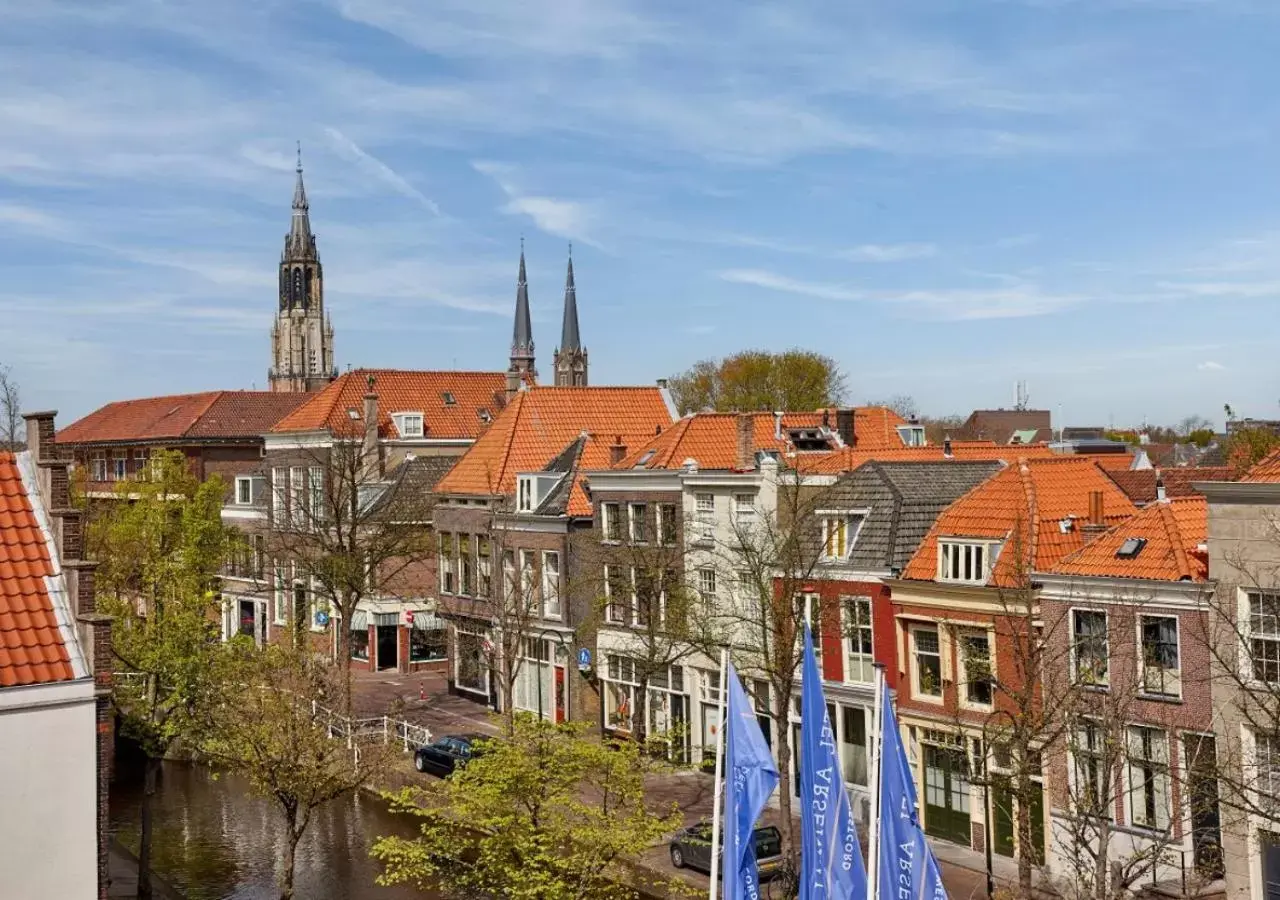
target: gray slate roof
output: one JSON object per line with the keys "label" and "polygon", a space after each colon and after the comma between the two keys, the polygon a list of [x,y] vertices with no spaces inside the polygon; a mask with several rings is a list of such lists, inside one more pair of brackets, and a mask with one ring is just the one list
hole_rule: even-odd
{"label": "gray slate roof", "polygon": [[584,435],[578,437],[546,465],[541,471],[548,473],[567,473],[557,486],[545,497],[534,511],[534,515],[561,516],[566,514],[572,491],[577,480],[576,474],[588,437]]}
{"label": "gray slate roof", "polygon": [[406,460],[392,472],[390,481],[370,511],[370,515],[385,516],[392,520],[415,521],[422,518],[430,509],[430,496],[436,485],[459,460],[458,456],[424,456]]}
{"label": "gray slate roof", "polygon": [[816,508],[823,511],[870,510],[847,560],[839,565],[862,571],[877,571],[904,568],[942,511],[957,499],[1002,469],[1004,465],[996,461],[881,462],[871,461],[840,477],[821,497]]}

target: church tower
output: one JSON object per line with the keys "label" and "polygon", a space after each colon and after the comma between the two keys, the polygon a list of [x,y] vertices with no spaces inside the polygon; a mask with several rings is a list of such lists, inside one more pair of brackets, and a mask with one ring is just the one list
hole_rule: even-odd
{"label": "church tower", "polygon": [[525,258],[522,238],[519,266],[515,315],[510,360],[509,373],[525,374],[536,377],[536,366],[529,305]]}
{"label": "church tower", "polygon": [[566,279],[561,342],[554,355],[554,376],[556,386],[588,386],[588,355],[586,349],[581,344],[576,299],[576,291],[572,259],[572,251],[571,246]]}
{"label": "church tower", "polygon": [[336,377],[333,354],[333,329],[324,309],[322,269],[309,219],[309,206],[306,195],[299,148],[290,232],[286,237],[279,269],[279,310],[272,331],[272,365],[268,375],[270,390],[277,392],[305,392],[321,390]]}

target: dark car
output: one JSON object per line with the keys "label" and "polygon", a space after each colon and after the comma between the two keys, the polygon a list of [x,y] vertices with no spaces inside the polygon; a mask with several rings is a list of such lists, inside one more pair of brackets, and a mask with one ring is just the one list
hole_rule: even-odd
{"label": "dark car", "polygon": [[[710,873],[711,863],[712,823],[700,822],[677,833],[670,842],[669,851],[672,864],[677,868],[687,867]],[[755,851],[761,880],[766,880],[777,874],[782,864],[782,844],[780,831],[776,826],[757,826],[754,830]]]}
{"label": "dark car", "polygon": [[476,743],[488,739],[487,735],[479,734],[445,735],[431,744],[418,749],[415,754],[415,767],[420,772],[433,774],[443,778],[451,774],[454,770],[463,766],[480,751]]}

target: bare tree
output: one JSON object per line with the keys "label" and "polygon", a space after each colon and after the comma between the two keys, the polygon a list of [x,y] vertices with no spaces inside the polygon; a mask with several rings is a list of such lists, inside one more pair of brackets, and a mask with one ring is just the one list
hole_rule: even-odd
{"label": "bare tree", "polygon": [[25,428],[19,386],[13,375],[11,368],[7,366],[0,366],[0,449],[18,449],[24,445]]}
{"label": "bare tree", "polygon": [[919,416],[919,408],[915,399],[911,395],[903,394],[896,394],[881,400],[867,401],[865,405],[871,407],[884,407],[892,410],[904,419],[911,419]]}

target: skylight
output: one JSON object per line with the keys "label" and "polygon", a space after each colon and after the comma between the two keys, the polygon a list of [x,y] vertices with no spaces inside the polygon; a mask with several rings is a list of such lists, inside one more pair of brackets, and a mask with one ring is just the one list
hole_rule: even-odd
{"label": "skylight", "polygon": [[354,420],[358,420],[360,417],[358,411],[354,408],[348,408],[346,411],[350,419]]}
{"label": "skylight", "polygon": [[1147,539],[1143,538],[1127,538],[1116,552],[1116,557],[1122,559],[1132,559],[1138,556],[1147,543]]}
{"label": "skylight", "polygon": [[456,402],[454,395],[450,392],[446,391],[442,393],[442,398],[446,406],[447,405],[454,405]]}

